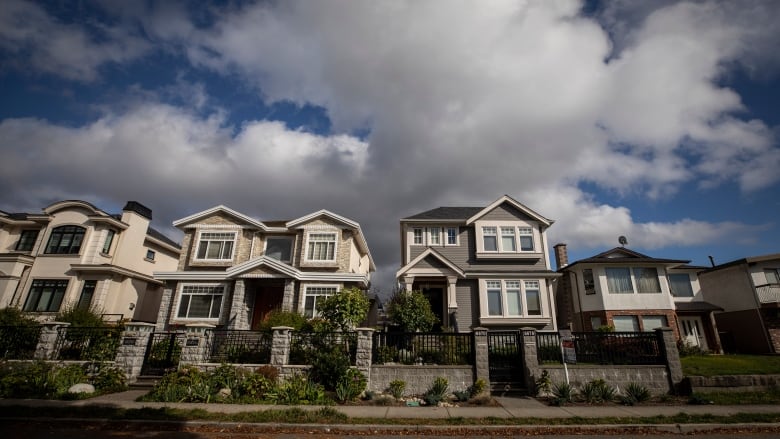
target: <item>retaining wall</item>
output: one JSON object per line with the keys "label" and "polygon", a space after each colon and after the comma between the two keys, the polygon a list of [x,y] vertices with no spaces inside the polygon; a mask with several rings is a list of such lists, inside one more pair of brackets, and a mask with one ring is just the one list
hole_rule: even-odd
{"label": "retaining wall", "polygon": [[448,379],[450,391],[464,390],[473,384],[475,380],[474,370],[473,366],[449,366],[427,365],[372,365],[371,369],[370,382],[368,388],[373,391],[384,392],[388,387],[390,382],[394,380],[403,380],[406,384],[404,395],[419,395],[424,394],[438,376]]}
{"label": "retaining wall", "polygon": [[690,376],[683,379],[682,386],[682,390],[688,394],[695,392],[700,393],[723,392],[742,392],[765,391],[775,388],[780,388],[780,375],[729,375],[725,376],[704,377],[700,376]]}
{"label": "retaining wall", "polygon": [[[616,388],[618,393],[622,393],[626,386],[631,383],[640,384],[656,395],[669,393],[670,389],[668,373],[666,366],[655,366],[651,365],[643,366],[613,365],[575,365],[568,367],[569,381],[575,388],[579,388],[583,385],[593,380],[602,379],[608,384]],[[565,383],[565,372],[562,365],[540,365],[540,370],[547,370],[553,383]]]}

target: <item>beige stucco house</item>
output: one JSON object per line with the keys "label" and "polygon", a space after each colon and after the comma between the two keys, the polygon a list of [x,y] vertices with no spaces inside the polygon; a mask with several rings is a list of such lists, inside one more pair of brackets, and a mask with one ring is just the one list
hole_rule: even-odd
{"label": "beige stucco house", "polygon": [[218,206],[173,222],[185,234],[177,270],[155,272],[155,278],[166,283],[163,301],[157,321],[158,329],[197,323],[208,324],[227,329],[256,329],[274,308],[299,312],[308,317],[316,316],[316,303],[346,287],[355,286],[365,290],[369,287],[370,275],[375,269],[365,238],[358,223],[323,209],[290,221],[260,221],[223,206]]}
{"label": "beige stucco house", "polygon": [[154,322],[162,295],[162,282],[152,278],[152,271],[175,269],[179,256],[180,246],[150,226],[153,211],[137,202],[131,201],[126,204],[121,214],[109,214],[85,201],[69,200],[54,203],[44,209],[41,214],[0,212],[0,308],[15,306],[44,320],[52,318],[61,310],[73,306],[93,309],[117,319],[130,319],[140,321]]}

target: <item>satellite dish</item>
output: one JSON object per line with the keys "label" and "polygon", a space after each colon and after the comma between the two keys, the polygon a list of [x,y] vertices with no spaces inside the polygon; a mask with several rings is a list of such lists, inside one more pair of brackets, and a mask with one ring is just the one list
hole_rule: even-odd
{"label": "satellite dish", "polygon": [[627,238],[624,236],[619,236],[618,240],[621,245],[624,246],[628,243]]}

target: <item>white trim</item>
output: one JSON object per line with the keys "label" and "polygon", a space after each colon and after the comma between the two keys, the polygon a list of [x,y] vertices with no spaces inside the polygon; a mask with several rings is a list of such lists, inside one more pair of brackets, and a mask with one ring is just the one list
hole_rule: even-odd
{"label": "white trim", "polygon": [[[547,283],[542,279],[528,279],[511,277],[500,279],[479,279],[478,286],[478,290],[480,306],[480,319],[542,319],[549,320],[551,316],[547,304],[545,297],[548,293],[546,289]],[[500,286],[501,315],[490,315],[488,306],[487,287],[487,282],[498,282]],[[517,282],[520,298],[521,314],[508,314],[508,305],[507,282]],[[539,298],[540,314],[529,314],[527,300],[527,285],[525,284],[536,281]]]}
{"label": "white trim", "polygon": [[[280,260],[278,261],[290,264],[295,258],[295,235],[267,235],[263,237],[263,256],[266,256],[268,243],[268,239],[284,239],[290,241],[290,260]],[[253,240],[253,246],[254,244],[254,238]]]}
{"label": "white trim", "polygon": [[465,278],[466,276],[465,272],[452,262],[432,248],[428,248],[407,264],[399,269],[396,273],[396,278],[399,278],[414,267],[418,263],[428,256],[431,255],[438,259],[443,263],[461,278]]}
{"label": "white trim", "polygon": [[[339,248],[341,240],[341,229],[330,227],[325,229],[307,230],[305,233],[304,245],[302,251],[304,252],[303,257],[304,262],[315,264],[338,264],[338,260]],[[310,243],[310,238],[312,234],[330,234],[335,235],[333,242],[334,244],[333,259],[309,259],[309,251],[308,247]],[[331,242],[329,241],[316,241],[319,242]]]}
{"label": "white trim", "polygon": [[324,209],[309,214],[293,220],[289,221],[285,224],[287,228],[292,228],[312,220],[320,216],[327,216],[348,226],[352,228],[360,229],[358,223],[347,218],[336,214]]}
{"label": "white trim", "polygon": [[[222,316],[222,312],[225,306],[225,301],[227,300],[229,284],[224,282],[212,283],[200,283],[196,282],[194,283],[190,282],[188,283],[180,283],[177,287],[175,306],[172,311],[172,321],[205,321],[218,322]],[[222,286],[222,300],[220,304],[219,316],[215,318],[211,317],[179,317],[179,310],[183,294],[183,290],[185,286],[196,286],[211,287]]]}
{"label": "white trim", "polygon": [[179,227],[195,221],[202,218],[207,217],[219,212],[223,212],[243,221],[262,230],[267,230],[267,226],[262,223],[223,205],[219,205],[203,211],[202,211],[181,219],[174,221],[173,224],[175,227]]}
{"label": "white trim", "polygon": [[[309,287],[318,288],[334,288],[335,290],[334,294],[338,294],[343,288],[343,284],[331,284],[309,283],[300,283],[300,297],[298,309],[298,312],[305,316],[305,311],[306,297],[308,296],[307,291]],[[313,310],[312,317],[317,317],[316,312],[316,301],[314,302],[315,309]],[[326,296],[329,297],[333,294]]]}
{"label": "white trim", "polygon": [[[460,238],[460,231],[458,226],[446,226],[442,229],[444,229],[444,236],[443,245],[446,247],[455,247],[460,245],[459,240],[460,242],[459,236]],[[449,243],[449,230],[455,230],[455,243],[453,244]]]}
{"label": "white trim", "polygon": [[546,218],[520,203],[507,195],[504,195],[474,215],[470,218],[466,220],[466,226],[474,222],[500,205],[506,202],[529,216],[542,223],[546,227],[548,227],[554,223],[554,221]]}
{"label": "white trim", "polygon": [[[226,230],[221,232],[217,229],[212,230],[198,230],[196,237],[195,252],[193,256],[193,261],[220,262],[233,261],[239,242],[239,237],[237,231]],[[200,249],[203,233],[224,233],[233,235],[233,244],[231,248],[231,253],[229,258],[207,258],[209,257],[199,258]],[[208,253],[208,249],[206,249],[206,253]],[[222,242],[228,242],[226,240]]]}

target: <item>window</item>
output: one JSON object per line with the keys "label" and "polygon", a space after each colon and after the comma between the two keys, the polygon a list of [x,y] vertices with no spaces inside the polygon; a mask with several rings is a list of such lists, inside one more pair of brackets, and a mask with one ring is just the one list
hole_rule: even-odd
{"label": "window", "polygon": [[209,260],[232,260],[233,249],[236,236],[235,232],[201,232],[199,241],[199,245],[196,259]]}
{"label": "window", "polygon": [[611,294],[630,294],[634,293],[630,270],[627,268],[617,268],[611,267],[605,269],[607,280],[608,289]]}
{"label": "window", "polygon": [[285,262],[291,262],[292,258],[292,249],[293,239],[289,237],[268,237],[266,240],[265,256]]}
{"label": "window", "polygon": [[643,330],[647,332],[655,330],[657,328],[668,327],[666,316],[660,315],[662,316],[642,316],[642,320]]}
{"label": "window", "polygon": [[19,241],[17,242],[16,249],[18,251],[30,251],[32,250],[39,233],[39,230],[22,230]]}
{"label": "window", "polygon": [[677,273],[668,275],[671,293],[675,297],[693,297],[693,292],[690,279],[688,273]]}
{"label": "window", "polygon": [[639,332],[639,328],[637,316],[612,316],[613,324],[615,331],[620,332]]}
{"label": "window", "polygon": [[496,234],[497,232],[496,227],[482,227],[483,235],[483,245],[484,251],[498,251],[497,244],[497,239]]}
{"label": "window", "polygon": [[151,250],[147,250],[146,257],[147,260],[154,261],[155,259],[156,254],[155,251]]}
{"label": "window", "polygon": [[501,245],[502,251],[509,251],[513,252],[516,251],[516,246],[515,231],[514,227],[501,227]]}
{"label": "window", "polygon": [[77,303],[76,308],[82,310],[86,310],[90,309],[92,301],[96,287],[97,281],[95,280],[85,280],[79,299]]}
{"label": "window", "polygon": [[458,235],[458,229],[454,227],[449,227],[451,228],[447,228],[447,245],[457,245]]}
{"label": "window", "polygon": [[441,241],[441,228],[437,227],[432,227],[429,229],[430,239],[430,245],[440,245]]}
{"label": "window", "polygon": [[519,281],[506,281],[507,310],[509,315],[522,315],[522,308],[521,289]]}
{"label": "window", "polygon": [[308,239],[308,246],[307,259],[317,261],[335,261],[336,233],[310,233]]}
{"label": "window", "polygon": [[85,232],[84,228],[77,226],[62,226],[54,229],[51,234],[45,253],[50,254],[77,254],[79,253]]}
{"label": "window", "polygon": [[413,231],[413,243],[416,245],[422,245],[423,243],[423,229],[421,228],[414,228]]}
{"label": "window", "polygon": [[601,317],[597,316],[592,316],[590,319],[591,326],[592,330],[596,330],[602,326],[602,322]]}
{"label": "window", "polygon": [[637,267],[632,269],[636,283],[637,289],[639,293],[660,293],[661,291],[660,285],[658,277],[657,269],[652,267]]}
{"label": "window", "polygon": [[307,286],[305,292],[304,315],[307,318],[318,317],[317,305],[318,303],[337,292],[337,286]]}
{"label": "window", "polygon": [[499,316],[503,315],[502,309],[501,286],[501,281],[486,281],[487,294],[488,316]]}
{"label": "window", "polygon": [[68,285],[68,280],[33,280],[31,288],[24,307],[24,311],[45,312],[58,312]]}
{"label": "window", "polygon": [[114,236],[115,236],[115,231],[109,229],[107,232],[106,238],[104,242],[103,247],[101,251],[105,254],[109,254]]}
{"label": "window", "polygon": [[182,289],[177,317],[188,319],[200,318],[205,319],[219,319],[222,304],[224,287],[220,285],[184,285]]}
{"label": "window", "polygon": [[766,269],[765,272],[766,280],[768,284],[776,284],[780,283],[780,276],[779,272],[780,270],[774,269]]}
{"label": "window", "polygon": [[520,240],[520,247],[521,251],[534,251],[533,229],[527,228],[522,227],[519,228]]}
{"label": "window", "polygon": [[538,281],[524,281],[525,287],[526,302],[529,315],[541,315],[541,310],[540,289]]}
{"label": "window", "polygon": [[595,282],[592,269],[583,269],[583,279],[585,294],[590,295],[595,294]]}

